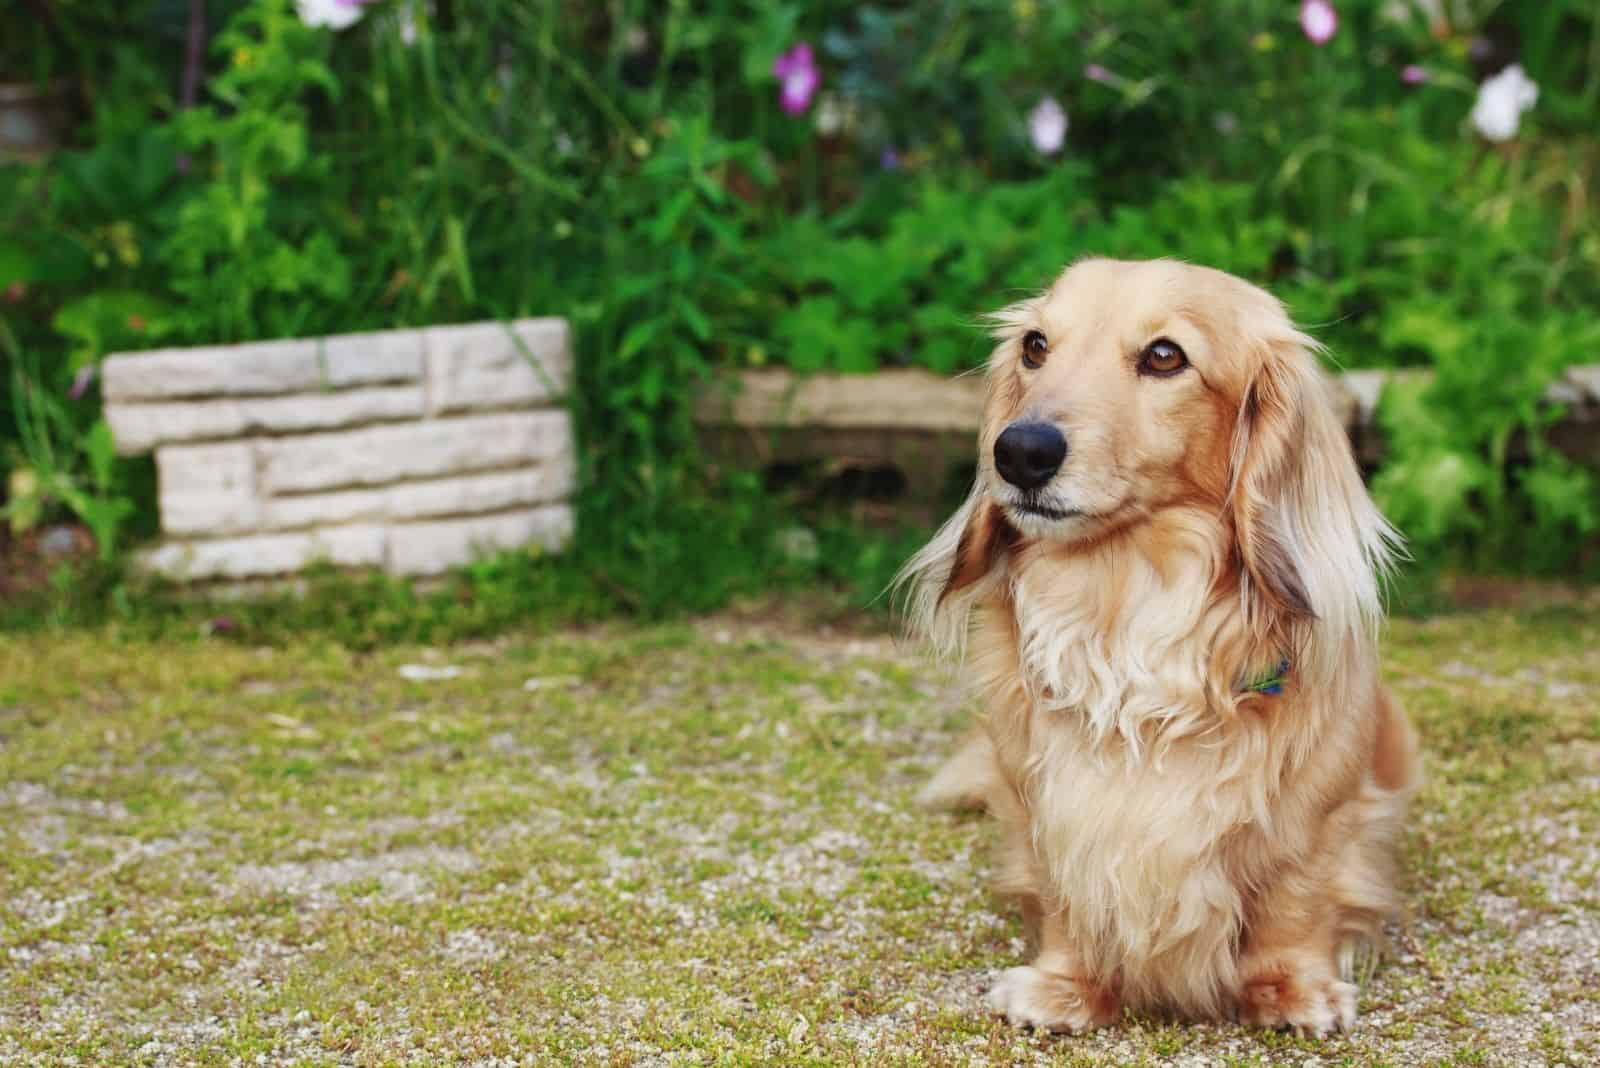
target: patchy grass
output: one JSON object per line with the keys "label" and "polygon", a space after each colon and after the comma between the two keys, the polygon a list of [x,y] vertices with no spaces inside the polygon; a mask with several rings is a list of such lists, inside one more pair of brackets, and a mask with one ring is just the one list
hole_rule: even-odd
{"label": "patchy grass", "polygon": [[[1600,610],[1574,607],[1394,623],[1387,643],[1390,679],[1425,734],[1429,777],[1406,843],[1416,924],[1365,989],[1356,1033],[1327,1041],[1137,1019],[1085,1039],[1015,1033],[981,1011],[985,984],[1020,954],[1019,921],[984,892],[987,834],[981,818],[922,814],[910,801],[969,717],[947,681],[883,637],[721,620],[361,654],[312,640],[268,649],[215,640],[120,642],[103,633],[37,634],[0,641],[0,1064],[972,1063],[1293,1065],[1592,1064],[1600,1051]],[[402,664],[459,667],[453,678],[407,682]]]}

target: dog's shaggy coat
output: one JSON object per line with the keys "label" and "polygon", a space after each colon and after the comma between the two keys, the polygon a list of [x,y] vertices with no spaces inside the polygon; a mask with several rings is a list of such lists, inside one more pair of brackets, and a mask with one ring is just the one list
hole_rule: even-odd
{"label": "dog's shaggy coat", "polygon": [[[982,727],[927,788],[930,802],[983,804],[999,822],[998,889],[1019,899],[1036,957],[999,977],[989,1003],[1014,1023],[1073,1032],[1115,1021],[1123,1007],[1200,1018],[1233,1018],[1320,1035],[1353,1024],[1352,950],[1398,908],[1391,852],[1418,769],[1412,729],[1380,684],[1375,637],[1382,613],[1379,585],[1396,537],[1368,498],[1307,338],[1268,294],[1223,272],[1171,262],[1081,261],[1044,292],[999,314],[974,491],[907,569],[913,620],[941,651],[964,656],[988,712]],[[1019,489],[998,475],[993,452],[1000,433],[1016,422],[1054,426],[1068,442],[1065,460],[1043,486]],[[1250,687],[1286,660],[1290,668],[1277,694]]]}

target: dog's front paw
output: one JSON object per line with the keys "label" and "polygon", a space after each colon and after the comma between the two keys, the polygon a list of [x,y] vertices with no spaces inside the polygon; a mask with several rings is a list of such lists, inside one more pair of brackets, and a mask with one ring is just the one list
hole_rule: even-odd
{"label": "dog's front paw", "polygon": [[1115,1022],[1118,1007],[1114,997],[1086,980],[1047,972],[1033,966],[1019,966],[1004,971],[988,992],[987,1001],[990,1008],[1016,1026],[1029,1027],[1042,1031],[1080,1033]]}
{"label": "dog's front paw", "polygon": [[1334,978],[1315,978],[1274,976],[1253,980],[1244,986],[1240,999],[1241,1020],[1248,1025],[1292,1031],[1301,1036],[1322,1038],[1336,1032],[1351,1030],[1356,1018],[1357,987]]}

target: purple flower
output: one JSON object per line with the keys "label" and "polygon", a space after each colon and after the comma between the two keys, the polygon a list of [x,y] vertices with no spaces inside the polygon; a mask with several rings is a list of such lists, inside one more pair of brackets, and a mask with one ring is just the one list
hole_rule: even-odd
{"label": "purple flower", "polygon": [[880,154],[880,166],[883,170],[892,171],[899,169],[900,165],[900,157],[894,146],[886,146]]}
{"label": "purple flower", "polygon": [[1084,69],[1084,76],[1089,80],[1103,84],[1110,84],[1114,76],[1107,68],[1097,63],[1090,63]]}
{"label": "purple flower", "polygon": [[815,65],[811,45],[801,42],[777,58],[773,67],[773,73],[781,82],[780,102],[785,111],[792,115],[798,115],[806,111],[820,83],[820,75]]}
{"label": "purple flower", "polygon": [[1428,72],[1422,66],[1415,64],[1408,64],[1401,70],[1401,80],[1408,85],[1421,85],[1429,80]]}
{"label": "purple flower", "polygon": [[1338,16],[1332,4],[1327,0],[1303,0],[1299,14],[1299,21],[1302,29],[1309,40],[1314,44],[1320,46],[1326,44],[1336,33],[1338,26]]}
{"label": "purple flower", "polygon": [[88,364],[79,370],[75,376],[71,385],[68,390],[68,397],[73,400],[81,399],[87,392],[97,375],[96,365]]}

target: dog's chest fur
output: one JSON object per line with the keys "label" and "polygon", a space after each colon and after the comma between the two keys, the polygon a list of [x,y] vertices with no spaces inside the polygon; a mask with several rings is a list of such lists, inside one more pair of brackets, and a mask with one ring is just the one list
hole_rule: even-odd
{"label": "dog's chest fur", "polygon": [[1262,763],[1272,757],[1260,732],[1221,722],[1215,704],[1231,695],[1230,683],[1214,678],[1217,646],[1238,639],[1238,616],[1210,598],[1212,561],[1205,553],[1175,551],[1156,564],[1135,551],[1114,562],[1037,559],[1014,570],[1010,587],[1012,677],[1022,684],[997,703],[990,729],[1025,803],[1034,857],[1053,887],[1073,941],[1098,975],[1117,975],[1130,999],[1204,1010],[1229,986],[1246,912],[1237,877],[1251,823],[1268,818]]}

